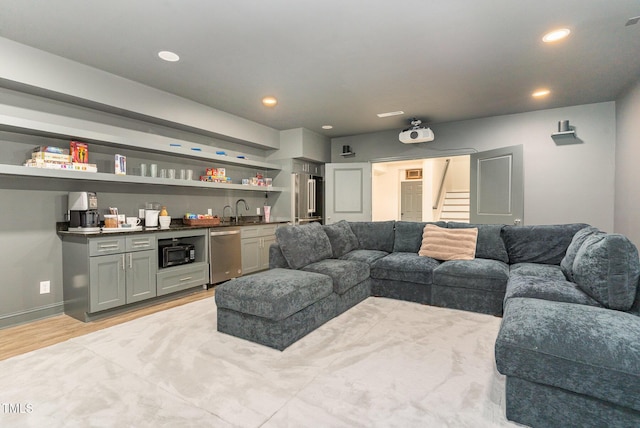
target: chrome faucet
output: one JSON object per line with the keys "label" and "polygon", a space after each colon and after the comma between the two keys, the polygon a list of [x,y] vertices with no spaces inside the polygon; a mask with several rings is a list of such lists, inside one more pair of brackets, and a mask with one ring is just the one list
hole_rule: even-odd
{"label": "chrome faucet", "polygon": [[226,209],[228,208],[230,210],[230,214],[229,218],[230,222],[233,216],[233,214],[232,207],[230,205],[226,205],[223,207],[222,216],[222,221],[224,221],[224,214]]}
{"label": "chrome faucet", "polygon": [[239,219],[239,211],[238,206],[240,202],[244,203],[245,207],[245,210],[248,211],[249,209],[249,208],[246,201],[243,199],[238,199],[235,204],[235,210],[236,214],[235,218],[235,222],[238,223]]}

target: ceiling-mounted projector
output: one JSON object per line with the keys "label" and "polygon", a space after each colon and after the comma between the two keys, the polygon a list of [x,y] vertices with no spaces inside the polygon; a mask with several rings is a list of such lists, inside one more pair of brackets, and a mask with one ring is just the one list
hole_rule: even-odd
{"label": "ceiling-mounted projector", "polygon": [[399,140],[403,143],[407,144],[412,143],[419,143],[433,141],[435,137],[433,132],[430,128],[426,127],[420,127],[422,121],[414,118],[411,122],[412,127],[406,129],[400,132],[399,136]]}

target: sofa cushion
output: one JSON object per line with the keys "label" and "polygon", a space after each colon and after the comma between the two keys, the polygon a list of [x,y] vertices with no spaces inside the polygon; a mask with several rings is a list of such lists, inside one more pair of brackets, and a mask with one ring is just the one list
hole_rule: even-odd
{"label": "sofa cushion", "polygon": [[550,264],[559,265],[575,233],[588,225],[580,223],[581,224],[551,225],[529,226],[514,226],[508,225],[503,227],[501,234],[506,246],[510,264],[520,263],[524,262]]}
{"label": "sofa cushion", "polygon": [[509,268],[507,264],[496,260],[484,259],[476,259],[472,260],[461,260],[445,261],[433,270],[433,281],[436,285],[481,290],[499,292],[504,292],[506,287],[509,276]]}
{"label": "sofa cushion", "polygon": [[421,222],[395,221],[395,234],[393,252],[411,252],[418,253],[421,247],[424,228],[425,224],[433,224],[442,227],[447,227],[447,223],[442,221],[434,222]]}
{"label": "sofa cushion", "polygon": [[624,235],[599,233],[588,237],[577,252],[573,265],[573,277],[575,281],[582,290],[603,305],[611,309],[626,310],[630,309],[635,300],[640,274],[640,262],[638,258],[638,249]]}
{"label": "sofa cushion", "polygon": [[476,244],[478,232],[478,228],[466,229],[452,229],[442,228],[428,223],[424,228],[422,244],[418,255],[429,257],[439,260],[470,260],[474,259],[476,250]]}
{"label": "sofa cushion", "polygon": [[358,248],[359,243],[357,238],[346,220],[342,220],[336,223],[324,226],[324,230],[328,237],[331,244],[332,250],[333,258],[338,258],[351,251]]}
{"label": "sofa cushion", "polygon": [[340,259],[347,260],[358,261],[366,263],[370,265],[375,262],[375,261],[388,255],[389,253],[384,251],[376,250],[362,250],[354,250],[340,257]]}
{"label": "sofa cushion", "polygon": [[510,274],[510,278],[517,276],[530,276],[561,281],[565,281],[566,279],[561,269],[558,265],[552,265],[533,263],[517,263],[509,266]]}
{"label": "sofa cushion", "polygon": [[283,255],[289,265],[293,269],[299,269],[311,263],[319,261],[323,259],[332,257],[332,248],[329,239],[322,226],[316,222],[303,225],[287,225],[276,228],[276,237]]}
{"label": "sofa cushion", "polygon": [[237,312],[274,320],[282,320],[331,294],[333,290],[332,280],[328,276],[305,271],[278,268],[256,275],[243,276],[216,286],[215,299],[217,307],[232,310]]}
{"label": "sofa cushion", "polygon": [[343,294],[356,285],[369,278],[370,274],[369,265],[362,262],[345,260],[331,259],[327,259],[307,265],[302,270],[322,274],[329,276],[333,282],[333,291],[339,294]]}
{"label": "sofa cushion", "polygon": [[375,222],[350,222],[349,225],[359,241],[359,249],[384,251],[388,253],[393,252],[394,238],[394,227],[395,221],[379,221]]}
{"label": "sofa cushion", "polygon": [[570,244],[567,249],[566,253],[560,264],[563,273],[568,281],[573,281],[573,264],[578,251],[587,238],[592,235],[599,232],[597,228],[590,226],[588,226],[576,232]]}
{"label": "sofa cushion", "polygon": [[551,386],[597,398],[612,403],[640,411],[640,318],[623,312],[589,306],[527,298],[514,298],[507,301],[501,326],[495,345],[495,356],[498,371],[504,375],[517,377],[528,381]]}
{"label": "sofa cushion", "polygon": [[432,284],[433,280],[433,270],[440,264],[437,260],[427,257],[420,256],[414,252],[395,252],[375,261],[371,266],[371,277],[377,279],[381,279],[401,281],[422,284]]}
{"label": "sofa cushion", "polygon": [[561,302],[572,303],[591,306],[602,307],[599,303],[585,293],[574,283],[564,279],[564,275],[560,272],[563,277],[562,279],[541,276],[511,275],[507,284],[507,288],[504,300],[521,297],[533,298]]}
{"label": "sofa cushion", "polygon": [[478,232],[475,256],[477,258],[492,259],[508,263],[509,259],[505,245],[501,235],[501,231],[504,225],[482,224],[474,224],[455,222],[446,223],[448,228],[456,229],[461,228],[477,228]]}

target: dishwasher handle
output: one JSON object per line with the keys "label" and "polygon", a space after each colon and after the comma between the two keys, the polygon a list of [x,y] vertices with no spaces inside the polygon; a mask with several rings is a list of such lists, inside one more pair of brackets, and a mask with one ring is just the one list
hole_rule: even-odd
{"label": "dishwasher handle", "polygon": [[225,231],[220,231],[210,232],[210,236],[218,236],[233,235],[240,234],[240,230],[229,230]]}

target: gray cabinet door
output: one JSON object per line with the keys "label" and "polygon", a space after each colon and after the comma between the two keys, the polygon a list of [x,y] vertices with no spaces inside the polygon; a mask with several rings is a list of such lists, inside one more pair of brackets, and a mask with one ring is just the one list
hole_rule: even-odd
{"label": "gray cabinet door", "polygon": [[126,303],[131,303],[147,299],[156,296],[156,267],[157,263],[156,254],[154,250],[141,251],[128,253],[125,255],[126,269]]}
{"label": "gray cabinet door", "polygon": [[523,146],[519,145],[472,154],[470,158],[470,222],[477,224],[523,224],[524,217]]}
{"label": "gray cabinet door", "polygon": [[269,268],[269,248],[271,244],[276,242],[276,237],[274,235],[262,238],[262,241],[260,251],[260,270],[265,270]]}
{"label": "gray cabinet door", "polygon": [[90,258],[90,287],[89,294],[90,308],[89,312],[96,312],[116,307],[126,303],[125,264],[124,265],[125,254],[115,254],[111,255],[99,256]]}
{"label": "gray cabinet door", "polygon": [[256,237],[254,238],[243,238],[241,241],[242,267],[243,274],[251,273],[260,270],[260,246],[261,238]]}

